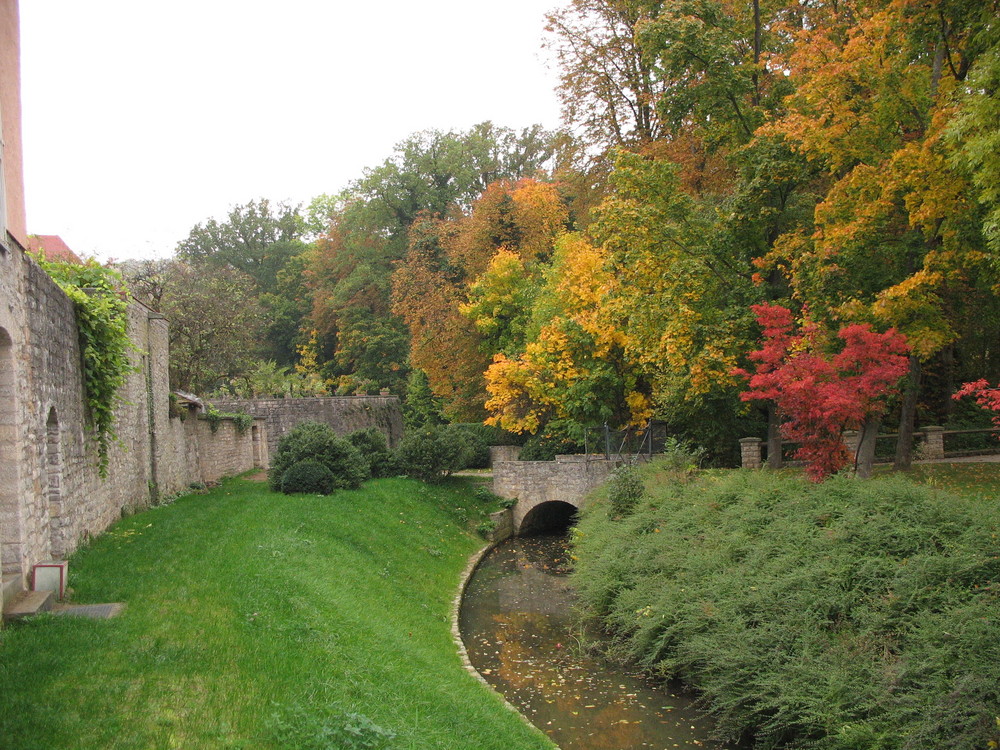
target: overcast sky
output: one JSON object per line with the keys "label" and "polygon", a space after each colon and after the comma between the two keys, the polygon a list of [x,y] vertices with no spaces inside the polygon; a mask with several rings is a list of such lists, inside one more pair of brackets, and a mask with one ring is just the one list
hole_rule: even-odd
{"label": "overcast sky", "polygon": [[60,235],[75,252],[100,258],[166,257],[193,226],[211,216],[223,217],[230,206],[261,197],[304,203],[318,194],[337,192],[366,168],[381,163],[405,136],[422,129],[464,129],[485,120],[519,129],[536,122],[553,129],[559,124],[554,71],[546,67],[540,47],[545,13],[565,0],[435,0],[411,1],[323,0],[174,0],[168,4],[133,0],[27,0],[20,3],[25,181],[29,233]]}

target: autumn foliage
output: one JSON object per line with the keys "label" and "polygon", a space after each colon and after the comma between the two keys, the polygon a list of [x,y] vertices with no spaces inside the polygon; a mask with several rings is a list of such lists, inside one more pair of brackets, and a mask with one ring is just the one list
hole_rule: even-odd
{"label": "autumn foliage", "polygon": [[956,400],[966,397],[972,397],[978,405],[987,410],[993,412],[992,420],[996,426],[1000,428],[1000,386],[991,387],[986,379],[980,379],[975,381],[965,383],[953,397]]}
{"label": "autumn foliage", "polygon": [[852,460],[841,438],[844,429],[858,429],[864,421],[880,414],[885,408],[886,398],[894,392],[898,382],[907,372],[909,349],[904,336],[893,329],[879,334],[866,324],[854,324],[842,327],[836,336],[844,343],[839,352],[829,355],[822,350],[823,338],[818,326],[807,324],[797,331],[790,311],[783,306],[763,304],[752,307],[763,330],[763,346],[748,356],[757,364],[753,375],[740,369],[737,373],[749,379],[749,389],[740,395],[743,400],[772,400],[784,421],[780,429],[784,438],[801,444],[795,457],[806,461],[808,476],[818,481],[846,466]]}

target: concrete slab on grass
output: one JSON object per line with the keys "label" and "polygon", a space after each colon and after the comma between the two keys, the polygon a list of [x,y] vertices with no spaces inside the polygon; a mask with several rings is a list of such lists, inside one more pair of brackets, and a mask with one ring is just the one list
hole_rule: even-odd
{"label": "concrete slab on grass", "polygon": [[80,605],[58,605],[51,610],[54,615],[66,616],[83,617],[91,619],[109,619],[118,615],[127,606],[123,603],[106,603],[102,604]]}

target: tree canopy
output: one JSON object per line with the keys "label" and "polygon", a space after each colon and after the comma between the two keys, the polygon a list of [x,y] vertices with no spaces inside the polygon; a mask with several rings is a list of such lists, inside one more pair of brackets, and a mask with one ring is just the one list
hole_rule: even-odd
{"label": "tree canopy", "polygon": [[[559,75],[565,131],[553,134],[536,125],[517,130],[485,122],[463,131],[426,130],[406,136],[384,160],[338,190],[319,196],[304,208],[258,199],[195,226],[169,264],[135,270],[133,284],[177,318],[177,378],[195,388],[234,380],[269,388],[286,376],[307,377],[309,392],[351,393],[383,388],[412,399],[420,420],[488,420],[514,430],[573,437],[595,423],[624,428],[652,417],[665,421],[673,435],[700,444],[717,463],[735,460],[738,437],[767,434],[776,453],[781,423],[791,418],[775,399],[740,400],[744,382],[734,372],[749,369],[762,332],[755,308],[778,305],[812,333],[799,343],[836,342],[840,330],[904,336],[910,358],[899,396],[887,384],[884,418],[900,425],[900,464],[908,461],[908,435],[919,423],[949,423],[960,382],[1000,379],[995,330],[1000,329],[1000,193],[997,0],[870,0],[795,2],[788,0],[568,0],[547,15],[545,46]],[[256,314],[209,322],[224,343],[196,342],[181,303],[215,293],[243,300]],[[194,375],[189,349],[206,372]],[[198,315],[207,316],[215,301],[206,298]],[[834,354],[816,351],[817,368]]]}

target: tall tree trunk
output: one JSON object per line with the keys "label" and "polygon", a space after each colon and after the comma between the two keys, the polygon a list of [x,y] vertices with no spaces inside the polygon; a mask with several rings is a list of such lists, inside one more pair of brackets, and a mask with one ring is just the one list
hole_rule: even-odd
{"label": "tall tree trunk", "polygon": [[876,438],[882,422],[881,416],[874,416],[867,419],[861,426],[857,451],[855,457],[855,472],[857,477],[865,479],[870,478],[875,455]]}
{"label": "tall tree trunk", "polygon": [[752,76],[753,92],[752,101],[755,106],[760,106],[760,95],[759,68],[762,45],[762,24],[759,4],[759,0],[753,0],[753,16],[754,30],[753,53],[753,69]]}
{"label": "tall tree trunk", "polygon": [[920,388],[921,372],[920,360],[912,353],[909,358],[909,372],[904,387],[894,466],[895,470],[907,470],[911,467],[912,459],[912,446],[917,402]]}
{"label": "tall tree trunk", "polygon": [[945,420],[952,415],[955,405],[955,400],[950,396],[956,391],[955,376],[955,350],[954,343],[949,343],[942,352],[942,360],[944,372],[944,395],[945,393],[943,408]]}
{"label": "tall tree trunk", "polygon": [[769,403],[767,409],[768,422],[767,443],[767,466],[771,469],[776,469],[781,468],[782,464],[781,437],[778,417],[774,405]]}

